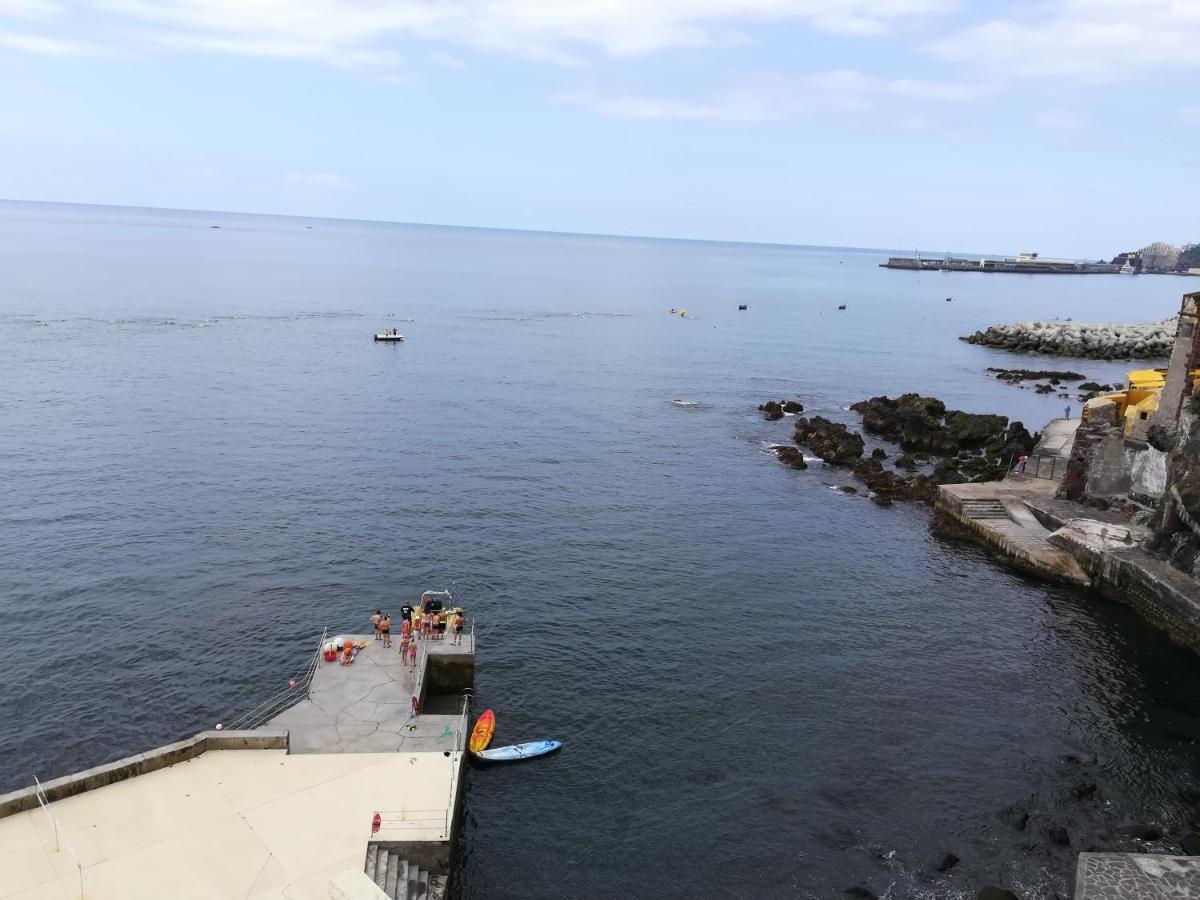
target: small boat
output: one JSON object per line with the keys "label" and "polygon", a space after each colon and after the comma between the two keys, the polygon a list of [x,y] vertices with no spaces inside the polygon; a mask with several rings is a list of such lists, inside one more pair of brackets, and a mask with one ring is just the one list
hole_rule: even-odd
{"label": "small boat", "polygon": [[838,310],[846,310],[847,306],[844,304],[837,306]]}
{"label": "small boat", "polygon": [[478,754],[486,749],[495,732],[496,722],[494,712],[489,708],[480,715],[472,731],[469,743],[470,752]]}
{"label": "small boat", "polygon": [[561,742],[556,740],[541,740],[476,752],[476,758],[483,761],[494,762],[515,761],[534,758],[554,752],[561,748]]}
{"label": "small boat", "polygon": [[378,333],[374,335],[374,341],[396,342],[400,342],[404,341],[404,335],[396,333],[390,333],[385,331],[384,333]]}
{"label": "small boat", "polygon": [[740,304],[738,307],[739,311],[745,311],[749,308],[747,304]]}

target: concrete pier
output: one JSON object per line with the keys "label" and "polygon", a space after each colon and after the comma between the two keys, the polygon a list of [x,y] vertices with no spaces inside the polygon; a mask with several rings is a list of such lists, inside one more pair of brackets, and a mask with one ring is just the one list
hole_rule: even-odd
{"label": "concrete pier", "polygon": [[464,633],[461,646],[453,644],[451,638],[419,641],[417,666],[413,669],[400,659],[398,639],[389,650],[369,635],[346,635],[352,639],[366,641],[368,645],[358,653],[353,664],[345,667],[337,661],[318,664],[306,699],[267,722],[266,728],[288,730],[290,753],[397,752],[464,750],[467,744],[461,704],[455,704],[453,714],[413,714],[413,697],[424,710],[440,686],[444,697],[454,692],[454,686],[469,687],[474,678],[474,635]]}
{"label": "concrete pier", "polygon": [[1013,472],[1002,481],[945,485],[940,486],[935,508],[940,523],[960,532],[997,552],[1015,566],[1046,579],[1079,586],[1090,586],[1091,579],[1071,553],[1051,541],[1052,530],[1046,527],[1029,507],[1029,501],[1053,499],[1065,472],[1074,433],[1080,421],[1076,419],[1057,419],[1047,424],[1026,466],[1026,473]]}
{"label": "concrete pier", "polygon": [[237,898],[247,900],[442,900],[462,811],[470,696],[462,692],[473,685],[476,649],[472,631],[456,646],[451,638],[421,641],[414,671],[400,660],[398,639],[389,650],[369,636],[350,636],[369,642],[350,665],[315,662],[303,699],[255,731],[216,731],[0,797],[0,899],[15,900],[161,900],[165,898]]}

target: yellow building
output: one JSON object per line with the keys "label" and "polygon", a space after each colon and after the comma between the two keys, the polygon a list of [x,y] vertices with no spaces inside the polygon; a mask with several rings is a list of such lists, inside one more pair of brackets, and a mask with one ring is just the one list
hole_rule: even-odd
{"label": "yellow building", "polygon": [[[1114,424],[1121,423],[1123,434],[1126,438],[1133,437],[1140,430],[1144,430],[1145,424],[1158,407],[1160,396],[1165,383],[1167,369],[1145,369],[1128,371],[1124,390],[1101,395],[1085,402],[1082,415],[1085,422],[1096,417],[1109,418]],[[1193,370],[1191,374],[1194,383],[1200,378],[1200,370]]]}

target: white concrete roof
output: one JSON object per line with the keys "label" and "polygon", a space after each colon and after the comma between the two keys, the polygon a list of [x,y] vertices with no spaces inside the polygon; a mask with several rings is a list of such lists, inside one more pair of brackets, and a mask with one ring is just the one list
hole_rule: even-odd
{"label": "white concrete roof", "polygon": [[[381,812],[388,840],[446,840],[460,754],[435,752],[288,755],[282,750],[226,750],[208,752],[192,760],[53,803],[50,807],[83,867],[84,897],[90,900],[162,900],[166,898],[257,898],[261,900],[328,900],[330,879],[340,871],[363,866],[374,813]],[[39,809],[0,819],[0,899],[14,900],[74,900],[79,897],[79,877],[69,851],[54,852],[53,832],[46,813]]]}

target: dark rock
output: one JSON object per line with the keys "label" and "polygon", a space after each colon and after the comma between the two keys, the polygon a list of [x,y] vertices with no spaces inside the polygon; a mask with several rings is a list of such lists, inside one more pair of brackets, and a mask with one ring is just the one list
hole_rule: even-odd
{"label": "dark rock", "polygon": [[1180,841],[1180,845],[1184,853],[1189,856],[1200,856],[1200,833],[1192,832],[1183,836]]}
{"label": "dark rock", "polygon": [[782,408],[785,413],[802,413],[804,409],[803,405],[797,401],[786,401],[782,403]]}
{"label": "dark rock", "polygon": [[1095,794],[1097,790],[1097,785],[1093,782],[1079,782],[1073,786],[1071,790],[1073,795],[1077,799],[1082,800],[1091,799]]}
{"label": "dark rock", "polygon": [[781,446],[774,448],[775,455],[782,463],[796,469],[807,469],[808,465],[804,458],[803,452],[796,447],[788,446]]}
{"label": "dark rock", "polygon": [[1046,828],[1046,835],[1055,844],[1061,846],[1070,846],[1070,838],[1068,833],[1064,827],[1057,825]]}
{"label": "dark rock", "polygon": [[1049,384],[1040,384],[1035,387],[1035,393],[1040,394],[1054,393],[1054,387]]}
{"label": "dark rock", "polygon": [[955,854],[947,852],[941,855],[936,861],[933,866],[938,872],[945,872],[957,865],[960,860]]}
{"label": "dark rock", "polygon": [[888,455],[884,449],[877,447],[872,450],[871,455],[873,459],[881,460],[886,459]]}
{"label": "dark rock", "polygon": [[959,447],[980,447],[1003,438],[1008,422],[1007,417],[991,414],[978,414],[959,411],[948,411],[945,417],[946,429]]}
{"label": "dark rock", "polygon": [[782,419],[784,415],[784,410],[782,405],[778,401],[770,400],[759,406],[759,410],[763,412],[765,420],[772,421]]}
{"label": "dark rock", "polygon": [[998,379],[1014,384],[1026,380],[1044,380],[1049,379],[1053,384],[1062,381],[1082,381],[1087,376],[1071,371],[1011,369],[988,367],[987,371],[994,373]]}
{"label": "dark rock", "polygon": [[981,889],[976,895],[976,900],[1021,900],[1018,896],[1009,890],[993,886],[988,886]]}
{"label": "dark rock", "polygon": [[910,454],[904,454],[896,459],[894,464],[897,468],[911,470],[915,469],[917,464],[915,459]]}
{"label": "dark rock", "polygon": [[864,448],[863,437],[856,432],[850,430],[846,425],[830,421],[819,416],[815,416],[811,420],[802,417],[797,419],[794,430],[794,440],[800,444],[806,444],[824,461],[832,465],[851,466],[861,458]]}
{"label": "dark rock", "polygon": [[854,475],[866,484],[873,493],[872,500],[881,506],[890,506],[893,501],[919,499],[910,481],[885,468],[877,458],[869,458],[858,461],[852,469]]}
{"label": "dark rock", "polygon": [[1177,436],[1177,432],[1160,424],[1150,426],[1146,435],[1148,443],[1157,450],[1164,452],[1170,451],[1174,445]]}
{"label": "dark rock", "polygon": [[842,893],[846,896],[858,898],[863,898],[863,900],[878,900],[878,895],[873,891],[868,888],[857,886],[845,889]]}
{"label": "dark rock", "polygon": [[1018,831],[1024,831],[1030,818],[1030,813],[1018,807],[1013,807],[1005,810],[1001,815],[1001,819]]}
{"label": "dark rock", "polygon": [[1160,829],[1154,826],[1150,825],[1135,823],[1129,823],[1117,827],[1116,831],[1121,835],[1143,841],[1154,841],[1160,839],[1162,835]]}
{"label": "dark rock", "polygon": [[855,487],[847,485],[840,485],[835,487],[835,489],[843,493],[848,494],[857,494],[857,490]]}

